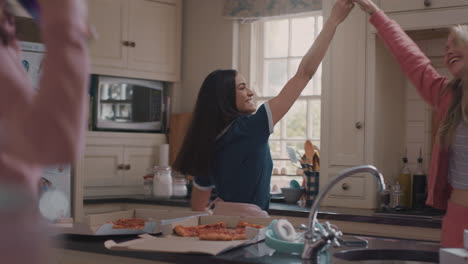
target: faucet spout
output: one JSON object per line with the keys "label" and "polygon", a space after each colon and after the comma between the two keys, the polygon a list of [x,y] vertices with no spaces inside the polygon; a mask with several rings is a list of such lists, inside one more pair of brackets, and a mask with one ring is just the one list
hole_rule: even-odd
{"label": "faucet spout", "polygon": [[347,169],[341,172],[331,179],[328,183],[319,193],[314,201],[309,214],[308,221],[307,230],[305,233],[305,241],[304,249],[302,255],[302,259],[309,259],[316,254],[311,254],[311,252],[315,252],[318,250],[312,250],[313,245],[316,238],[315,231],[316,231],[315,227],[317,220],[317,216],[320,204],[322,200],[328,193],[337,183],[343,179],[358,173],[369,173],[373,175],[377,178],[377,183],[379,188],[379,192],[385,190],[385,184],[383,176],[378,169],[373,166],[367,165],[363,165]]}

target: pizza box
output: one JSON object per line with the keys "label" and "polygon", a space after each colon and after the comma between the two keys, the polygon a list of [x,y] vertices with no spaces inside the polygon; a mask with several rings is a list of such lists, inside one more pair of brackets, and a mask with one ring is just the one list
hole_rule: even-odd
{"label": "pizza box", "polygon": [[[61,233],[99,236],[112,235],[125,235],[151,233],[161,233],[161,226],[166,226],[173,222],[177,222],[194,217],[207,214],[206,212],[186,211],[175,211],[148,209],[133,209],[129,210],[98,214],[87,215],[82,222],[74,223],[71,228],[62,229]],[[133,218],[145,219],[145,225],[143,229],[113,229],[113,225],[112,221],[115,221],[119,219],[130,219]]]}
{"label": "pizza box", "polygon": [[[200,254],[217,255],[234,248],[251,244],[264,240],[267,228],[272,219],[268,218],[262,218],[223,216],[210,216],[204,215],[180,220],[161,225],[161,229],[163,236],[158,237],[147,234],[141,235],[140,238],[120,243],[111,240],[105,241],[105,247],[111,250],[122,251],[136,251],[159,252],[182,253],[193,253]],[[225,222],[228,227],[235,228],[240,221],[263,225],[266,227],[259,229],[246,227],[247,240],[219,241],[215,241],[201,240],[197,237],[183,237],[173,234],[173,229],[176,225],[189,226],[193,226],[209,224],[221,222]]]}

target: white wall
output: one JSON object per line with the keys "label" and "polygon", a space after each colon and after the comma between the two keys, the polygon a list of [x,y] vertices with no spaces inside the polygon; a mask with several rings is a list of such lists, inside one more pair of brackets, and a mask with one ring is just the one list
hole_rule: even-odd
{"label": "white wall", "polygon": [[232,68],[233,62],[233,21],[222,17],[223,1],[217,0],[184,0],[183,7],[182,59],[182,78],[181,87],[175,95],[175,99],[173,107],[173,112],[192,112],[202,82],[207,75],[214,70]]}

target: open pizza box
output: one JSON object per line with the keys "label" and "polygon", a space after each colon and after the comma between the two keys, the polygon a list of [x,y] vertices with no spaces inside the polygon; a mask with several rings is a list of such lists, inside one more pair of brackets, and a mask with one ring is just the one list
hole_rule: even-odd
{"label": "open pizza box", "polygon": [[[181,253],[193,253],[200,254],[217,255],[234,248],[251,244],[264,240],[268,225],[273,220],[270,218],[259,218],[227,216],[198,216],[177,221],[160,226],[163,236],[158,237],[146,234],[137,239],[119,243],[112,240],[105,241],[105,247],[111,250],[122,251],[137,251],[158,252]],[[259,224],[266,227],[259,229],[246,226],[246,240],[218,241],[201,240],[197,237],[182,237],[173,233],[173,228],[178,225],[187,226],[193,226],[211,224],[220,222],[224,222],[230,228],[235,228],[240,221],[242,221],[254,224]]]}
{"label": "open pizza box", "polygon": [[[208,214],[205,212],[183,211],[153,210],[155,209],[133,209],[129,210],[108,213],[87,215],[82,222],[74,223],[71,228],[61,230],[62,233],[99,236],[112,235],[125,235],[151,233],[153,234],[161,232],[161,227],[169,225],[173,222],[183,221],[183,220],[198,216]],[[133,218],[137,218],[145,220],[145,224],[143,229],[114,229],[114,224],[111,222],[121,219],[131,219]]]}

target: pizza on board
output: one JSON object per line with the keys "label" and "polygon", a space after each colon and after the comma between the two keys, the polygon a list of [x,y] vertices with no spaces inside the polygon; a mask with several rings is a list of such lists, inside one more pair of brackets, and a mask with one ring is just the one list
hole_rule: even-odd
{"label": "pizza on board", "polygon": [[144,229],[145,225],[145,220],[137,218],[127,219],[122,218],[112,222],[113,224],[112,229]]}
{"label": "pizza on board", "polygon": [[192,226],[183,226],[179,225],[174,227],[174,232],[178,235],[184,237],[199,237],[200,240],[218,240],[222,241],[239,240],[243,240],[247,239],[246,234],[246,226],[257,228],[262,228],[265,226],[250,223],[246,222],[239,222],[236,228],[232,229],[228,229],[224,222],[217,223],[204,225]]}

